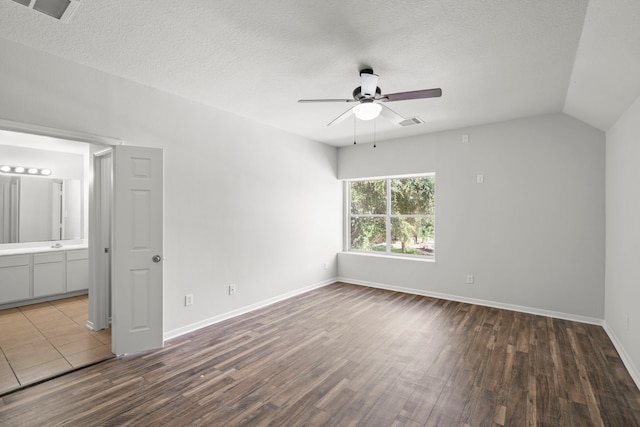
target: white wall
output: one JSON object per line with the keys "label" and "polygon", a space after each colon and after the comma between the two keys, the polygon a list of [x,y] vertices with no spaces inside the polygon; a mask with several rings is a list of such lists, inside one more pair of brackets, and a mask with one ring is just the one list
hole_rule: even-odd
{"label": "white wall", "polygon": [[[359,283],[404,289],[423,294],[442,295],[464,300],[483,301],[496,305],[596,322],[604,318],[604,133],[564,114],[558,114],[523,119],[377,144],[376,150],[368,144],[339,148],[339,179],[427,172],[436,172],[436,262],[429,262],[367,256],[345,253],[339,254],[339,277]],[[467,273],[476,276],[473,286],[466,283]],[[476,174],[484,174],[484,184],[476,184]],[[462,143],[462,134],[470,134],[470,143]]]}
{"label": "white wall", "polygon": [[640,257],[640,199],[638,190],[640,181],[640,169],[638,165],[640,158],[640,98],[638,98],[607,133],[606,138],[606,232],[605,327],[614,340],[623,359],[637,384],[640,384],[640,314],[640,271],[638,264]]}
{"label": "white wall", "polygon": [[[170,335],[211,318],[330,280],[336,276],[336,256],[341,244],[341,187],[337,179],[337,149],[252,122],[236,116],[51,56],[5,40],[0,40],[2,59],[0,66],[0,118],[124,139],[129,144],[165,149],[165,333]],[[227,286],[230,282],[237,284],[237,296],[227,296]],[[194,294],[193,307],[184,307],[185,294]]]}

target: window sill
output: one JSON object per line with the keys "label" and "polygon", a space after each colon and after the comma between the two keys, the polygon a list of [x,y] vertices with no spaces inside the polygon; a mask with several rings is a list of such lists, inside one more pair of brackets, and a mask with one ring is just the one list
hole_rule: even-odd
{"label": "window sill", "polygon": [[405,256],[392,254],[382,253],[361,252],[357,251],[342,251],[341,254],[369,257],[377,258],[394,259],[406,261],[411,261],[432,263],[436,262],[435,258],[421,258],[417,256]]}

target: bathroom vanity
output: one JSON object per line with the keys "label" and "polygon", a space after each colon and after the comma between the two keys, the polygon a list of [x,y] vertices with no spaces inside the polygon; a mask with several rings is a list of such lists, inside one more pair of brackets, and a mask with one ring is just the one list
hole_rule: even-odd
{"label": "bathroom vanity", "polygon": [[0,250],[0,309],[18,306],[83,294],[87,294],[88,282],[88,249],[86,244],[76,244],[59,247],[41,247],[6,249]]}

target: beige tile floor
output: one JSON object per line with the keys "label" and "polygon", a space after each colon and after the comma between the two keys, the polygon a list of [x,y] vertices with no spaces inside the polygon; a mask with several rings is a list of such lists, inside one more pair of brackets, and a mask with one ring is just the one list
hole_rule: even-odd
{"label": "beige tile floor", "polygon": [[88,313],[88,297],[84,295],[65,299],[4,310],[0,310],[0,394],[23,386],[111,356],[111,330],[91,331],[85,327]]}

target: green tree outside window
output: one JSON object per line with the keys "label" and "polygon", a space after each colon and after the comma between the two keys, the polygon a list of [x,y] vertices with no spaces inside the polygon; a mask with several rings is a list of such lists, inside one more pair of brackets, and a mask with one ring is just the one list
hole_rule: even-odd
{"label": "green tree outside window", "polygon": [[349,182],[349,196],[350,250],[383,252],[387,253],[435,257],[435,175],[424,175],[424,176],[391,178],[371,180],[353,181]]}

